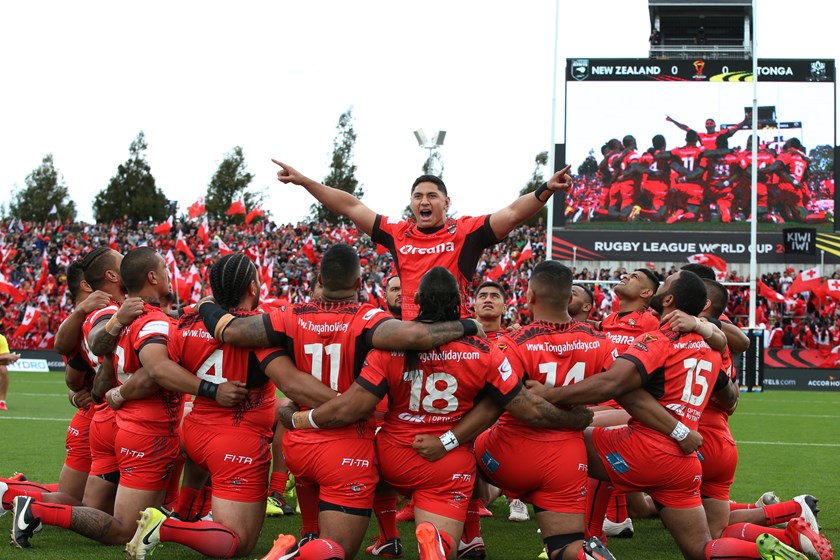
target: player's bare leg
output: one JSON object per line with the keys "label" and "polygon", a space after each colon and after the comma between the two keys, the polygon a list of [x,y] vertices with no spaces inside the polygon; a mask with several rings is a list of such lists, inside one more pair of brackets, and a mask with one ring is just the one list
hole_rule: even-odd
{"label": "player's bare leg", "polygon": [[[463,522],[421,509],[415,506],[415,523],[418,525],[424,522],[428,522],[433,524],[441,534],[443,538],[448,560],[455,560],[457,553],[457,543],[460,541],[463,530]],[[444,535],[444,533],[448,536],[449,543]],[[449,549],[446,551],[447,545]]]}
{"label": "player's bare leg", "polygon": [[328,539],[337,543],[344,549],[346,558],[354,558],[359,549],[370,521],[369,510],[367,515],[359,515],[344,513],[339,511],[322,509],[318,517],[320,529],[319,538]]}
{"label": "player's bare leg", "polygon": [[677,508],[665,507],[660,510],[660,516],[666,526],[679,547],[684,557],[688,560],[704,560],[706,544],[712,539],[706,521],[706,515],[703,506],[698,506],[693,508]]}
{"label": "player's bare leg", "polygon": [[[584,514],[572,514],[543,510],[536,513],[536,518],[543,539],[547,547],[550,560],[575,560],[583,544]],[[578,534],[582,537],[579,539],[569,540],[572,536]]]}
{"label": "player's bare leg", "polygon": [[112,477],[110,481],[99,476],[90,475],[86,483],[84,495],[82,501],[85,506],[93,508],[109,514],[113,514],[114,508],[114,503],[118,485]]}
{"label": "player's bare leg", "polygon": [[65,464],[60,471],[58,482],[59,491],[69,495],[81,502],[85,493],[85,489],[88,479],[88,473],[71,468]]}

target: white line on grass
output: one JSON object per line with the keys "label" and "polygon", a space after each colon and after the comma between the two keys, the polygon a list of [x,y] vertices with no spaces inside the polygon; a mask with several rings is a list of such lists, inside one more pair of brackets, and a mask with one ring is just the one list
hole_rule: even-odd
{"label": "white line on grass", "polygon": [[64,394],[60,393],[56,394],[48,393],[22,393],[16,392],[12,395],[15,396],[38,397],[58,397],[67,398],[67,394],[65,392]]}
{"label": "white line on grass", "polygon": [[746,412],[741,413],[735,412],[739,416],[760,416],[783,417],[810,418],[825,418],[840,419],[840,415],[822,415],[800,414],[774,413]]}
{"label": "white line on grass", "polygon": [[4,416],[0,416],[0,420],[18,420],[41,421],[50,421],[67,422],[72,418],[55,418],[33,417],[9,416],[2,415]]}
{"label": "white line on grass", "polygon": [[767,445],[794,446],[806,446],[829,447],[840,447],[840,444],[830,443],[817,443],[795,442],[777,442],[755,441],[744,441],[738,440],[736,443],[739,445],[744,444]]}

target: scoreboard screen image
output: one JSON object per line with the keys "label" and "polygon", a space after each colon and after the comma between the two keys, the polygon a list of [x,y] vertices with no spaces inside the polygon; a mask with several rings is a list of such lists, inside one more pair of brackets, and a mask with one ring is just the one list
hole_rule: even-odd
{"label": "scoreboard screen image", "polygon": [[[565,130],[556,137],[564,138],[565,158],[576,178],[573,190],[567,195],[565,208],[555,208],[554,226],[613,229],[629,222],[654,224],[646,228],[684,229],[687,224],[712,224],[693,228],[729,230],[751,218],[752,112],[754,89],[751,60],[566,59]],[[757,217],[763,228],[781,228],[805,224],[834,224],[835,68],[833,59],[759,59],[757,88],[758,152]]]}

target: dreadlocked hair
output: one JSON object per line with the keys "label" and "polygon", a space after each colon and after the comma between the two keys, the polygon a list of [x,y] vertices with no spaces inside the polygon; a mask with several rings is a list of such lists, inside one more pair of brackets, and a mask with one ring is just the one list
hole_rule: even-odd
{"label": "dreadlocked hair", "polygon": [[251,281],[255,281],[257,277],[256,266],[247,256],[241,253],[227,254],[212,265],[210,272],[210,283],[214,298],[221,307],[228,309],[238,307],[240,302],[245,295]]}
{"label": "dreadlocked hair", "polygon": [[418,303],[420,308],[418,320],[428,322],[432,322],[456,320],[460,318],[460,296],[458,284],[454,276],[445,268],[441,266],[436,266],[430,270],[422,277],[418,289]]}
{"label": "dreadlocked hair", "polygon": [[[437,322],[458,320],[460,316],[460,295],[458,283],[453,275],[445,267],[437,266],[427,272],[422,278],[418,287],[417,295],[419,307],[419,314],[415,320],[423,322]],[[415,351],[407,351],[405,360],[406,370],[412,370],[417,369],[419,353]]]}

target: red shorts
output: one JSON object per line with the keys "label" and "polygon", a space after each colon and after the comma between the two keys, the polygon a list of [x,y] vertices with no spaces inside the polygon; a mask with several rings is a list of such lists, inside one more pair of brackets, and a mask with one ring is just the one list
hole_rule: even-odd
{"label": "red shorts", "polygon": [[289,444],[284,436],[283,449],[287,466],[296,479],[305,484],[319,486],[320,499],[331,504],[352,508],[365,509],[372,509],[375,490],[379,480],[373,439],[350,439],[313,443],[312,444],[296,442]]}
{"label": "red shorts", "polygon": [[626,426],[612,429],[595,428],[592,433],[594,445],[617,491],[631,492],[638,491],[646,492],[657,502],[666,507],[686,509],[703,505],[700,498],[701,470],[700,462],[695,454],[689,455],[679,455],[663,452],[652,439],[654,436]]}
{"label": "red shorts", "polygon": [[475,457],[468,445],[455,448],[438,461],[430,462],[424,459],[410,446],[397,445],[390,438],[377,436],[376,445],[382,479],[403,495],[413,495],[414,505],[423,510],[463,522],[466,518],[468,502],[472,494],[476,475]]}
{"label": "red shorts", "polygon": [[475,445],[475,455],[480,469],[497,486],[525,502],[549,511],[584,515],[585,509],[588,464],[585,444],[582,432],[568,432],[569,438],[559,440],[541,441],[520,437],[511,430],[503,430],[495,426],[478,436]]}
{"label": "red shorts", "polygon": [[703,444],[698,453],[701,458],[702,480],[700,491],[702,497],[721,500],[729,500],[729,491],[733,483],[738,460],[738,453],[735,441],[730,434],[716,430],[708,430],[701,427],[699,431],[703,438]]}
{"label": "red shorts", "polygon": [[92,421],[90,425],[89,434],[89,445],[91,457],[91,463],[89,474],[95,476],[105,475],[119,471],[119,464],[115,452],[115,445],[114,443],[117,431],[115,417],[112,416],[109,420],[102,422]]}
{"label": "red shorts", "polygon": [[181,445],[179,436],[153,436],[137,434],[123,429],[117,431],[115,442],[115,450],[119,464],[120,476],[120,485],[137,490],[155,491],[166,490],[169,483],[169,479],[172,474],[175,461],[180,452]]}
{"label": "red shorts", "polygon": [[212,493],[214,497],[240,502],[258,502],[266,500],[271,460],[270,437],[245,428],[217,427],[197,422],[192,419],[192,415],[188,415],[184,420],[182,434],[186,451],[192,460],[210,473],[212,480]]}
{"label": "red shorts", "polygon": [[90,432],[92,415],[84,411],[78,411],[71,420],[67,430],[66,441],[66,451],[65,466],[81,472],[89,473],[91,469],[91,465]]}

